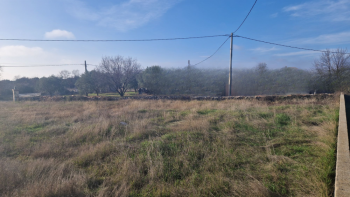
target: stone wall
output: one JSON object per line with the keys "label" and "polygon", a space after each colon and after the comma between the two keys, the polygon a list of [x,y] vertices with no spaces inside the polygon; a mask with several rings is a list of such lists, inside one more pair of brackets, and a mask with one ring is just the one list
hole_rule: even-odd
{"label": "stone wall", "polygon": [[93,96],[95,97],[78,96],[74,95],[70,96],[55,96],[51,97],[47,96],[34,97],[30,98],[20,98],[21,101],[106,101],[129,100],[182,100],[186,101],[195,100],[257,100],[273,102],[278,101],[298,99],[306,99],[313,98],[320,99],[333,98],[333,94],[323,94],[311,95],[292,95],[260,96],[224,96],[220,97],[204,96],[146,96],[122,97],[111,97]]}

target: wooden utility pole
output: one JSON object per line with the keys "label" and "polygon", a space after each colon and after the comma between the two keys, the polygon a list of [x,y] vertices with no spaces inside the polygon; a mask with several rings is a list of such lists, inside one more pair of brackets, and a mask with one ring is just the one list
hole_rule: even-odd
{"label": "wooden utility pole", "polygon": [[[88,74],[86,61],[85,62],[85,75],[87,75]],[[88,96],[88,93],[86,91],[85,95]]]}
{"label": "wooden utility pole", "polygon": [[188,68],[190,68],[190,64],[191,66],[190,61],[190,60],[188,60]]}
{"label": "wooden utility pole", "polygon": [[89,72],[87,70],[87,65],[85,60],[85,73]]}
{"label": "wooden utility pole", "polygon": [[230,64],[229,79],[228,88],[229,88],[228,92],[228,96],[232,96],[232,61],[233,45],[233,33],[231,33],[231,38],[230,53]]}

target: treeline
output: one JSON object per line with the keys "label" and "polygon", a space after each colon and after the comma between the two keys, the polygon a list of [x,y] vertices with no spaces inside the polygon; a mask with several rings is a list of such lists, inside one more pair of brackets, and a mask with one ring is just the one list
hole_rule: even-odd
{"label": "treeline", "polygon": [[[40,92],[49,95],[64,95],[75,94],[77,93],[75,83],[81,77],[78,75],[71,75],[67,77],[63,77],[59,74],[58,76],[53,75],[49,77],[44,77],[40,78],[36,77],[34,78],[20,77],[16,77],[16,79],[12,81],[10,80],[4,80],[0,81],[0,96],[5,97],[12,96],[12,89],[16,88],[15,89],[21,93],[19,94],[34,93]],[[65,70],[60,72],[70,73]]]}
{"label": "treeline", "polygon": [[[99,94],[109,92],[116,92],[123,96],[127,90],[137,91],[141,89],[151,94],[162,95],[213,95],[224,96],[228,90],[228,71],[223,69],[200,69],[192,67],[188,67],[179,69],[169,69],[158,66],[152,66],[142,70],[140,65],[134,58],[114,57],[104,57],[98,67],[94,70],[86,72],[81,75],[76,71],[62,71],[56,76],[45,77],[41,78],[19,78],[14,81],[4,80],[0,82],[0,95],[8,95],[12,94],[11,89],[15,86],[20,93],[26,93],[41,92],[48,95],[63,95],[79,93],[85,95],[92,93]],[[314,63],[313,69],[305,70],[292,67],[285,67],[278,69],[269,69],[265,63],[258,64],[255,68],[247,69],[233,70],[232,95],[266,95],[298,93],[331,93],[337,91],[349,91],[350,83],[350,56],[345,49],[339,49],[335,51],[326,50]]]}

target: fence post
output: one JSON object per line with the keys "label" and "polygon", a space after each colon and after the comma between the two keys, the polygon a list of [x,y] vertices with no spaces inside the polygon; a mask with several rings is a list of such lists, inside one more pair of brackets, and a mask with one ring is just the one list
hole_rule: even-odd
{"label": "fence post", "polygon": [[14,101],[18,100],[19,96],[19,91],[17,91],[14,89],[12,89],[13,93],[13,101],[16,102]]}

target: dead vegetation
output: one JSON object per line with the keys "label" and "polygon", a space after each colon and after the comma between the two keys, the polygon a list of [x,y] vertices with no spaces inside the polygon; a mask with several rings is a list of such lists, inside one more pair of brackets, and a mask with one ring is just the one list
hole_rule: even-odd
{"label": "dead vegetation", "polygon": [[332,100],[295,100],[290,104],[281,102],[277,103],[270,103],[258,101],[160,101],[74,102],[0,102],[0,196],[7,196],[329,196],[332,192],[335,161],[335,142],[337,119],[337,104]]}

